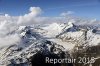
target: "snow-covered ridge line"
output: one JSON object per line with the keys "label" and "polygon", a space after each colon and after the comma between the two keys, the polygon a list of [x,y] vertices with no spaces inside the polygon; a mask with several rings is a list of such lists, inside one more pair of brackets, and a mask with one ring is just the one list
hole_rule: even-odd
{"label": "snow-covered ridge line", "polygon": [[[22,66],[25,66],[26,63],[26,66],[29,66],[30,62],[31,61],[29,61],[31,57],[32,57],[36,54],[41,51],[44,55],[49,53],[52,54],[52,53],[55,54],[59,55],[59,54],[64,52],[65,54],[66,55],[72,52],[74,48],[75,49],[78,49],[76,48],[81,46],[85,47],[98,46],[100,43],[100,34],[96,32],[99,30],[97,28],[93,28],[93,29],[87,26],[88,27],[82,26],[82,27],[71,22],[64,24],[58,23],[54,23],[42,26],[40,24],[37,28],[37,26],[21,26],[10,33],[6,34],[9,35],[14,35],[18,34],[16,35],[21,39],[17,41],[19,42],[13,43],[13,44],[1,47],[0,52],[0,64],[1,64],[0,66],[7,65],[5,66],[9,65],[14,66],[13,64],[18,65],[22,64]],[[81,49],[83,49],[82,47]]]}

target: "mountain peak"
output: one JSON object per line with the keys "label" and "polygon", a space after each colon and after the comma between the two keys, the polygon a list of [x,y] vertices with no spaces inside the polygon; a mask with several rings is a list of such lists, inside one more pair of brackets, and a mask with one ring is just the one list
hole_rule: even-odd
{"label": "mountain peak", "polygon": [[77,26],[73,25],[75,24],[71,22],[68,22],[67,25],[66,24],[62,31],[64,32],[68,31],[66,32],[69,32],[77,31]]}
{"label": "mountain peak", "polygon": [[74,26],[74,23],[70,22],[68,22],[68,26]]}

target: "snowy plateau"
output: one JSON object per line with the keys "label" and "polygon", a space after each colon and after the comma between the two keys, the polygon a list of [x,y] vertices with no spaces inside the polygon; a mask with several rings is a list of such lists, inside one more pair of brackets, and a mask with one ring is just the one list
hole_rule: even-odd
{"label": "snowy plateau", "polygon": [[[78,25],[71,22],[67,22],[69,23],[55,23],[38,25],[24,26],[20,26],[15,29],[9,33],[7,33],[8,37],[5,38],[6,41],[7,42],[11,44],[5,44],[5,41],[0,41],[0,45],[2,42],[2,46],[0,46],[0,66],[40,66],[44,63],[46,65],[43,65],[44,66],[98,66],[100,65],[99,61],[100,63],[100,35],[99,31],[100,32],[99,28],[91,26]],[[84,57],[88,58],[94,57],[95,62],[93,63],[90,62],[92,61],[90,58],[90,60],[83,63],[77,64],[79,63],[73,63],[55,64],[47,65],[45,63],[45,58],[46,56],[52,58],[61,58],[59,59],[66,58],[76,58],[78,62],[78,57]],[[8,41],[12,39],[13,39],[17,40],[13,42]],[[7,40],[6,39],[9,37],[11,37],[11,39]],[[14,36],[16,37],[14,38],[13,38]],[[16,38],[17,35],[18,38]],[[1,25],[0,27],[2,27]]]}

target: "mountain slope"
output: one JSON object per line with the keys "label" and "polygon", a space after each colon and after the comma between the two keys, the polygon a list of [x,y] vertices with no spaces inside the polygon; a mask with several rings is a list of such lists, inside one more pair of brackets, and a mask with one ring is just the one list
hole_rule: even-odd
{"label": "mountain slope", "polygon": [[[7,34],[8,35],[13,35],[17,34],[17,35],[20,39],[19,41],[13,44],[2,46],[4,47],[0,47],[0,66],[31,66],[33,64],[33,60],[34,56],[39,54],[44,57],[49,56],[53,56],[53,58],[67,58],[67,57],[69,58],[73,57],[72,54],[75,51],[76,52],[80,50],[80,51],[84,49],[85,51],[88,48],[90,48],[94,46],[96,46],[97,47],[100,43],[100,34],[95,33],[93,30],[94,29],[90,29],[86,27],[87,28],[81,28],[83,27],[74,24],[70,22],[68,24],[64,24],[54,23],[42,26],[41,25],[37,27],[35,26],[20,26],[13,31]],[[56,57],[55,56],[56,54]]]}

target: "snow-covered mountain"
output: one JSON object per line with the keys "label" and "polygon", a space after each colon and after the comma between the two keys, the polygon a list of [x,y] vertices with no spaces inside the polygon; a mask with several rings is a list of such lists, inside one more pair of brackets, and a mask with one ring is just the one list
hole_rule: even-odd
{"label": "snow-covered mountain", "polygon": [[[67,23],[63,23],[65,24],[59,23],[57,23],[47,24],[43,26],[44,25],[34,26],[20,26],[13,31],[7,34],[8,35],[13,35],[17,34],[17,35],[20,39],[19,41],[13,44],[1,46],[0,49],[0,66],[32,66],[33,63],[34,65],[34,56],[37,55],[41,54],[45,57],[47,56],[53,58],[71,58],[73,57],[72,52],[73,54],[74,50],[78,51],[79,49],[83,49],[82,50],[87,48],[95,46],[99,46],[100,42],[100,34],[96,33],[96,32],[100,30],[97,30],[91,29],[88,27],[85,28],[78,25],[76,25],[71,22]],[[38,59],[39,60],[38,58],[36,64],[38,61],[39,63]],[[56,56],[56,57],[54,56],[55,54]],[[66,65],[68,66],[68,64]]]}

